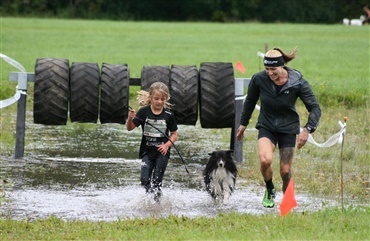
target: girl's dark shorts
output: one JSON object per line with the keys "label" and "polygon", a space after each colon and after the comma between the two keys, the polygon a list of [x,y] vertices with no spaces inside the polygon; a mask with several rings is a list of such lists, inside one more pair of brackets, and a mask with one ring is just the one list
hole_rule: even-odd
{"label": "girl's dark shorts", "polygon": [[264,128],[259,128],[258,139],[264,137],[268,138],[276,147],[277,142],[280,149],[288,147],[295,147],[296,143],[296,134],[290,134],[273,132]]}

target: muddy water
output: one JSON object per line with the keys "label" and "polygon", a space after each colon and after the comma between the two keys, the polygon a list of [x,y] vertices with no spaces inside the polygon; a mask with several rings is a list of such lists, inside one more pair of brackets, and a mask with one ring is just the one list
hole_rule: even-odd
{"label": "muddy water", "polygon": [[[179,156],[174,150],[164,178],[163,187],[163,197],[160,203],[155,203],[150,195],[145,194],[139,183],[140,167],[140,161],[138,157],[138,147],[140,143],[141,133],[139,129],[127,133],[123,125],[102,125],[69,123],[68,125],[53,127],[37,125],[27,121],[25,154],[23,159],[15,159],[9,156],[0,156],[1,165],[0,170],[0,176],[9,182],[5,187],[5,200],[1,201],[0,212],[0,217],[8,217],[16,219],[31,219],[44,218],[51,215],[68,220],[80,219],[85,220],[104,220],[108,221],[127,218],[160,217],[171,215],[194,217],[201,216],[213,217],[220,212],[234,212],[259,214],[270,213],[279,214],[278,205],[271,209],[262,208],[261,202],[264,189],[260,186],[252,186],[244,187],[238,184],[243,181],[238,179],[237,189],[231,197],[228,205],[224,206],[214,205],[209,195],[205,192],[201,174],[208,157],[208,152],[219,149],[229,149],[230,129],[221,130],[203,129],[199,126],[180,126],[179,133],[180,139],[177,143],[177,147],[184,159],[190,172],[187,174]],[[316,210],[332,203],[301,194],[297,194],[296,198],[299,205],[294,211]],[[280,203],[282,197],[279,193],[275,203]]]}

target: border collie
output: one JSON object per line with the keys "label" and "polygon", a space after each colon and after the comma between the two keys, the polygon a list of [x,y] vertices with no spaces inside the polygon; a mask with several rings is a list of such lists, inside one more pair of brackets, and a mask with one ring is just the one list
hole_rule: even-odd
{"label": "border collie", "polygon": [[230,196],[235,188],[235,185],[237,173],[237,168],[231,155],[233,151],[231,150],[221,150],[219,151],[214,151],[211,153],[209,153],[210,157],[203,172],[204,181],[207,191],[213,199],[215,204],[227,204]]}

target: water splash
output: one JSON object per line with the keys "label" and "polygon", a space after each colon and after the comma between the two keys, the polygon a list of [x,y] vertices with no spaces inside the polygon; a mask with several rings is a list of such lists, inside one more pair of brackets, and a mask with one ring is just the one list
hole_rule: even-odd
{"label": "water splash", "polygon": [[[275,208],[269,209],[263,208],[261,204],[264,188],[259,186],[238,187],[231,197],[227,206],[218,206],[213,204],[213,200],[204,189],[202,173],[210,151],[218,149],[227,149],[229,145],[228,139],[230,130],[209,130],[191,126],[181,126],[180,140],[176,144],[187,162],[190,174],[186,173],[180,159],[173,155],[167,168],[163,182],[163,196],[160,203],[156,203],[151,195],[147,195],[140,185],[140,167],[141,161],[137,158],[141,135],[140,129],[129,134],[121,125],[70,124],[66,126],[53,127],[37,125],[27,122],[25,158],[16,160],[8,156],[0,156],[0,176],[10,181],[12,185],[5,190],[6,197],[0,206],[0,216],[16,219],[31,219],[45,218],[51,215],[67,220],[102,220],[109,221],[128,218],[165,217],[171,215],[188,217],[192,218],[202,216],[213,217],[222,212],[253,213],[251,214],[279,213],[278,206],[281,200],[281,196],[277,196]],[[298,208],[294,211],[316,210],[332,204],[332,201],[307,196],[297,193]]]}

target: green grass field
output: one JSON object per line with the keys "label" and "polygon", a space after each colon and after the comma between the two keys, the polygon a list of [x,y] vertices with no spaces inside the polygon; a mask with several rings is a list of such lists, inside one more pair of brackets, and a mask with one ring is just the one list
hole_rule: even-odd
{"label": "green grass field", "polygon": [[[32,222],[28,220],[18,221],[7,219],[0,220],[0,232],[3,240],[24,240],[28,239],[47,240],[102,240],[106,239],[147,240],[350,240],[368,240],[370,219],[369,200],[370,191],[369,120],[369,26],[353,27],[338,25],[276,24],[244,23],[231,24],[213,23],[129,22],[11,18],[0,18],[0,52],[20,62],[28,72],[34,72],[35,59],[43,57],[65,58],[75,62],[120,63],[128,63],[131,77],[140,77],[142,67],[148,65],[199,65],[203,62],[243,62],[248,72],[243,75],[235,70],[235,77],[250,77],[259,70],[262,63],[256,53],[264,50],[266,42],[270,48],[277,46],[289,51],[298,45],[298,57],[288,65],[299,70],[310,83],[322,107],[323,113],[318,131],[314,135],[316,141],[322,142],[338,130],[337,121],[349,116],[343,161],[346,208],[343,212],[339,209],[331,209],[310,213],[293,213],[283,218],[272,214],[262,215],[221,214],[214,219],[200,218],[192,219],[177,217],[150,219],[121,220],[116,222],[67,222],[53,218]],[[332,148],[320,148],[312,146],[297,151],[293,169],[296,184],[299,189],[316,196],[339,196],[340,186],[340,144]],[[13,155],[16,104],[1,110],[0,135],[1,155]],[[1,60],[0,65],[0,100],[14,96],[16,84],[8,80],[9,72],[18,70]],[[245,152],[246,159],[240,169],[240,177],[254,183],[261,180],[256,156]],[[32,110],[32,84],[29,84],[28,112]],[[247,136],[246,144],[255,149],[254,136]],[[307,113],[300,104],[298,108],[304,119]],[[281,186],[280,180],[276,177],[276,186]],[[255,115],[249,127],[254,127]],[[230,138],[228,130],[223,138]],[[279,163],[274,162],[274,171]],[[134,95],[137,88],[131,89]],[[351,209],[351,202],[356,204]]]}
{"label": "green grass field", "polygon": [[154,219],[142,219],[120,220],[113,222],[92,222],[76,221],[68,222],[52,217],[48,219],[31,222],[27,221],[0,220],[2,240],[211,240],[305,240],[368,240],[369,234],[370,209],[364,210],[347,210],[343,212],[336,209],[332,209],[313,213],[293,214],[283,218],[270,215],[257,216],[253,215],[242,215],[234,213],[220,214],[215,218],[199,218],[191,219],[184,217],[173,217]]}
{"label": "green grass field", "polygon": [[[30,72],[34,72],[35,59],[43,57],[65,58],[73,62],[97,62],[101,66],[102,62],[113,63],[127,63],[130,69],[131,77],[140,77],[142,67],[148,65],[194,65],[198,66],[203,62],[233,62],[242,61],[247,69],[246,75],[236,72],[236,77],[250,77],[260,69],[260,61],[256,55],[259,50],[264,51],[266,42],[270,48],[278,46],[288,51],[297,46],[299,50],[297,59],[291,62],[290,66],[301,71],[313,87],[318,96],[326,103],[344,103],[356,106],[362,105],[368,98],[368,93],[369,81],[369,30],[368,26],[354,27],[338,25],[271,24],[247,23],[228,24],[218,23],[202,23],[128,22],[42,19],[0,18],[1,40],[0,52],[20,62]],[[2,62],[1,69],[1,84],[8,88],[8,74],[13,68]],[[0,96],[5,96],[2,90]]]}

